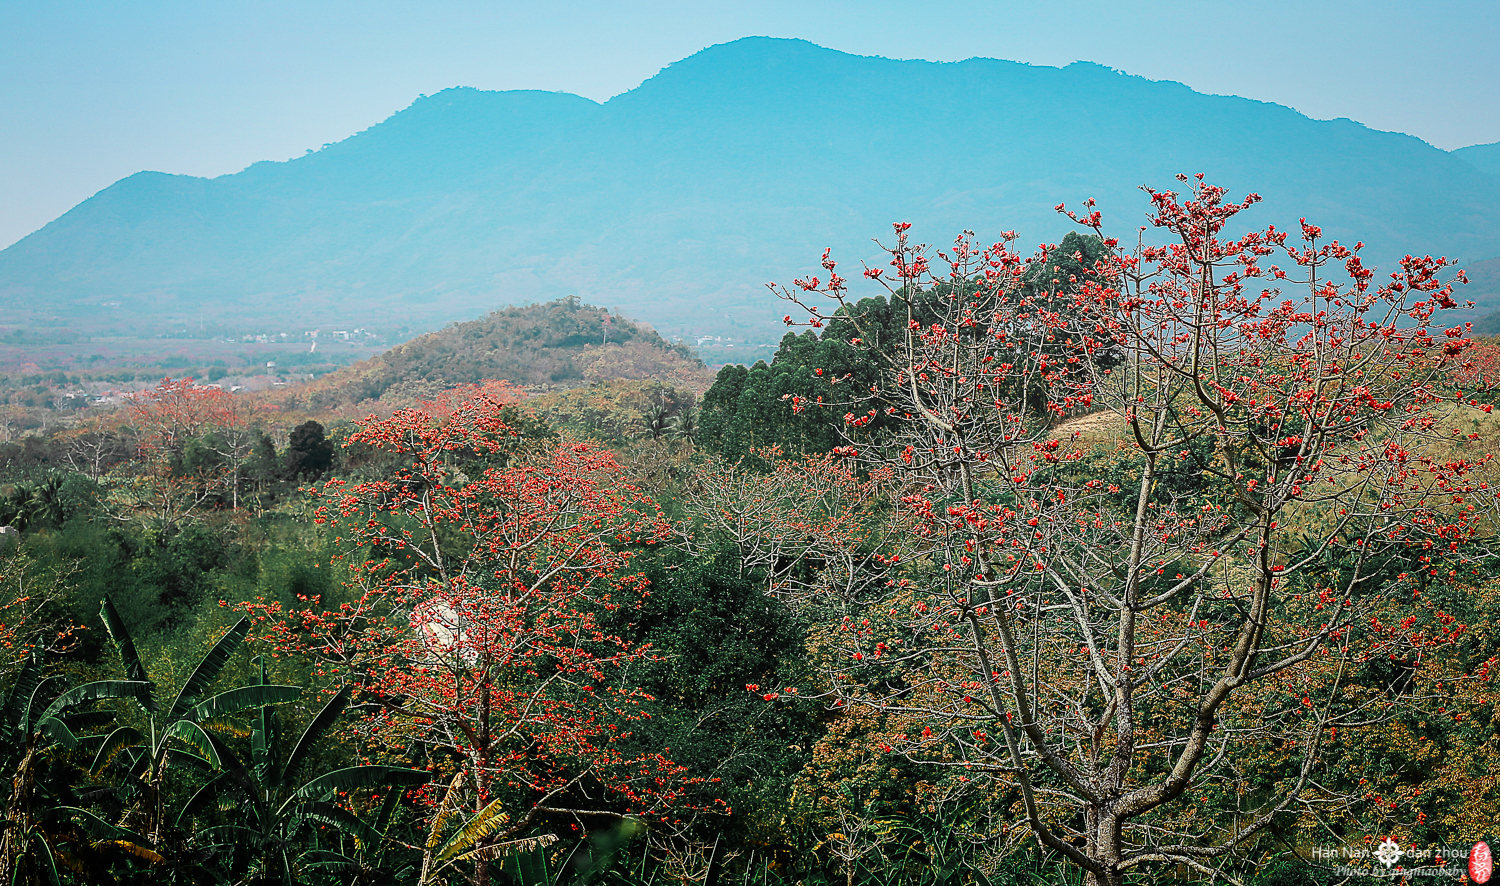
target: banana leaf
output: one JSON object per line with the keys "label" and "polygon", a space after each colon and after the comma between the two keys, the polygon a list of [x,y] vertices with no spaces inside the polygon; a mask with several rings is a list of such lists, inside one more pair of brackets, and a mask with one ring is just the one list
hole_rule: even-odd
{"label": "banana leaf", "polygon": [[249,619],[241,617],[204,656],[183,686],[168,713],[168,720],[175,720],[186,714],[188,709],[211,685],[229,661],[236,648],[243,642],[250,629]]}
{"label": "banana leaf", "polygon": [[89,702],[102,699],[139,697],[139,693],[148,685],[138,681],[119,681],[107,680],[88,683],[66,691],[49,705],[38,720],[38,722],[59,716],[69,708]]}
{"label": "banana leaf", "polygon": [[215,695],[196,704],[191,711],[194,719],[200,721],[266,706],[294,701],[301,696],[302,687],[279,685],[251,685],[236,688]]}
{"label": "banana leaf", "polygon": [[363,765],[339,769],[319,776],[306,783],[291,795],[289,802],[320,798],[330,790],[349,790],[359,788],[423,784],[431,777],[428,771],[381,765]]}
{"label": "banana leaf", "polygon": [[324,706],[304,730],[286,761],[285,767],[281,774],[283,780],[294,779],[297,771],[318,739],[330,728],[332,724],[347,706],[351,695],[351,686],[345,685]]}
{"label": "banana leaf", "polygon": [[352,812],[335,804],[311,799],[299,805],[293,811],[294,816],[314,820],[338,829],[351,835],[362,848],[378,845],[383,838],[381,834],[375,830]]}
{"label": "banana leaf", "polygon": [[[120,655],[127,679],[133,681],[149,683],[149,679],[141,662],[133,642],[117,610],[109,597],[105,596],[101,602],[100,616]],[[147,711],[154,711],[154,693],[149,690],[142,698],[142,702]]]}

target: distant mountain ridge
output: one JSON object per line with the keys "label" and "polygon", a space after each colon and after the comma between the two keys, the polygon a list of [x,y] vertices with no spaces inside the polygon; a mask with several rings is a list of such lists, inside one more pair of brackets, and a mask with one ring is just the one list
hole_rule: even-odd
{"label": "distant mountain ridge", "polygon": [[1500,177],[1500,142],[1491,144],[1475,145],[1454,150],[1452,154],[1462,159],[1481,171],[1493,176]]}
{"label": "distant mountain ridge", "polygon": [[[416,318],[430,325],[474,317],[499,306],[578,295],[673,333],[772,336],[779,308],[762,287],[808,271],[827,245],[847,264],[877,257],[869,238],[885,236],[892,220],[912,221],[921,239],[942,244],[966,228],[989,238],[1016,228],[1026,244],[1059,239],[1068,228],[1051,207],[1094,197],[1122,234],[1145,218],[1140,184],[1170,187],[1175,173],[1204,171],[1217,183],[1266,197],[1245,224],[1291,227],[1304,215],[1341,240],[1364,239],[1370,260],[1384,267],[1405,252],[1444,253],[1470,262],[1500,256],[1500,181],[1481,146],[1449,154],[1408,135],[1375,131],[1347,120],[1315,121],[1275,104],[1196,93],[1181,84],[1150,81],[1084,62],[1055,69],[987,59],[940,63],[853,56],[793,40],[749,38],[703,50],[603,104],[563,93],[446,89],[349,138],[294,161],[257,163],[237,174],[205,179],[146,172],[121,180],[0,254],[0,323],[31,314],[105,323],[104,302],[121,305],[106,316],[144,324],[205,316],[221,322],[360,323]],[[1500,306],[1500,293],[1472,292],[1481,314]]]}

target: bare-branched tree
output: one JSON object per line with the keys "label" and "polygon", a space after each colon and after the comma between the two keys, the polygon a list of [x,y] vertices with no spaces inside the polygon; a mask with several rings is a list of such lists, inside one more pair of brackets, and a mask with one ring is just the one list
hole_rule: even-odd
{"label": "bare-branched tree", "polygon": [[723,528],[751,537],[754,523],[812,540],[790,551],[743,539],[742,547],[774,569],[825,558],[829,571],[876,568],[881,581],[858,583],[825,574],[824,586],[863,594],[863,614],[840,625],[821,689],[835,706],[869,705],[910,727],[881,750],[951,767],[1016,792],[1016,813],[1039,841],[1083,868],[1088,884],[1115,886],[1133,868],[1157,862],[1218,874],[1279,816],[1341,809],[1351,799],[1319,765],[1338,731],[1382,721],[1411,702],[1411,679],[1427,648],[1456,636],[1451,619],[1420,596],[1421,582],[1445,578],[1473,557],[1494,496],[1479,475],[1489,457],[1455,426],[1478,406],[1445,381],[1470,344],[1464,329],[1435,325],[1436,314],[1455,305],[1443,258],[1407,257],[1383,284],[1350,248],[1304,222],[1297,238],[1272,228],[1231,236],[1225,225],[1259,198],[1235,202],[1201,178],[1183,178],[1188,193],[1148,190],[1164,245],[1124,247],[1106,235],[1091,202],[1074,218],[1106,247],[1093,258],[1051,250],[1026,259],[1012,250],[1013,234],[984,249],[968,233],[942,252],[914,244],[897,224],[890,267],[865,270],[908,321],[898,341],[874,328],[825,252],[826,282],[814,277],[776,291],[885,367],[880,382],[855,391],[832,375],[823,402],[847,410],[842,458],[887,485],[909,531],[883,533],[876,555],[819,541],[812,522],[738,505],[713,507]]}

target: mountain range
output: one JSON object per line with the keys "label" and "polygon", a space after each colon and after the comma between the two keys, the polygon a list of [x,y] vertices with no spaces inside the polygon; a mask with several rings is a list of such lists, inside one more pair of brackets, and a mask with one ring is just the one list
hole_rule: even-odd
{"label": "mountain range", "polygon": [[[748,38],[703,50],[603,104],[565,93],[454,88],[420,99],[379,124],[319,151],[210,179],[146,171],[121,180],[0,253],[0,324],[157,325],[207,318],[222,325],[414,322],[428,329],[510,305],[574,295],[649,323],[667,335],[714,335],[773,341],[781,308],[763,287],[814,270],[825,246],[850,267],[880,255],[870,240],[888,235],[892,221],[912,221],[921,240],[943,244],[967,228],[990,240],[1012,228],[1029,244],[1058,240],[1069,228],[1052,207],[1096,197],[1108,223],[1127,237],[1144,221],[1147,202],[1139,187],[1171,188],[1177,172],[1200,172],[1237,193],[1258,192],[1266,202],[1239,218],[1290,229],[1304,216],[1341,241],[1363,240],[1369,261],[1385,267],[1405,253],[1442,253],[1469,263],[1500,257],[1500,144],[1443,152],[1410,135],[1372,130],[1349,120],[1314,121],[1284,106],[1191,90],[1082,62],[1056,68],[989,59],[942,63],[854,56],[795,40]],[[1500,273],[1463,295],[1480,303],[1474,317],[1500,307]]]}

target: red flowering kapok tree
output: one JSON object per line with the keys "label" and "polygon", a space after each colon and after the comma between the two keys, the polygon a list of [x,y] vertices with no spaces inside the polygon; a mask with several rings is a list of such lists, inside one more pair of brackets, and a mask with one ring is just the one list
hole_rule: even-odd
{"label": "red flowering kapok tree", "polygon": [[643,577],[630,571],[631,547],[664,539],[669,528],[652,501],[629,483],[610,454],[573,441],[519,454],[494,391],[470,390],[467,398],[448,397],[437,409],[404,409],[384,420],[367,419],[349,441],[398,457],[408,465],[387,478],[354,484],[335,479],[318,492],[317,518],[349,546],[344,582],[350,598],[335,605],[313,599],[293,612],[271,603],[252,607],[284,650],[313,657],[327,673],[346,676],[376,711],[367,723],[374,742],[394,751],[425,751],[439,766],[456,769],[484,838],[475,842],[475,882],[486,880],[485,862],[547,818],[659,812],[679,799],[683,771],[662,755],[626,750],[631,722],[642,717],[646,696],[625,681],[626,667],[650,653],[600,625],[613,612],[634,606],[645,591]]}
{"label": "red flowering kapok tree", "polygon": [[[1104,257],[1091,262],[1045,250],[1027,259],[1010,249],[1014,236],[983,249],[967,234],[943,252],[913,244],[898,224],[889,268],[867,268],[908,322],[894,343],[872,327],[825,253],[826,282],[813,277],[778,292],[886,367],[883,380],[852,397],[845,379],[832,378],[826,399],[847,408],[845,458],[896,471],[898,502],[917,527],[886,557],[885,592],[834,631],[844,645],[824,675],[833,704],[870,706],[908,729],[882,748],[991,780],[1016,796],[1019,824],[1084,870],[1088,884],[1119,884],[1129,870],[1157,862],[1217,874],[1282,814],[1314,816],[1358,804],[1319,763],[1351,727],[1380,722],[1414,701],[1409,677],[1430,647],[1456,636],[1451,617],[1423,603],[1418,582],[1458,568],[1495,498],[1479,474],[1490,457],[1456,427],[1480,409],[1445,382],[1471,345],[1462,328],[1441,328],[1434,317],[1455,304],[1442,259],[1409,256],[1382,284],[1350,248],[1304,223],[1296,238],[1270,227],[1232,237],[1226,226],[1259,198],[1235,202],[1200,178],[1184,180],[1190,192],[1148,191],[1164,244],[1126,249],[1107,237],[1091,204],[1073,218],[1100,238]],[[877,414],[889,430],[874,438],[865,429]]]}
{"label": "red flowering kapok tree", "polygon": [[217,387],[197,384],[192,378],[165,379],[156,386],[130,396],[122,419],[128,424],[141,466],[137,476],[114,496],[128,517],[145,520],[160,535],[171,535],[180,525],[192,521],[217,501],[237,510],[242,468],[251,451],[252,438],[250,430],[253,409],[247,402]]}

